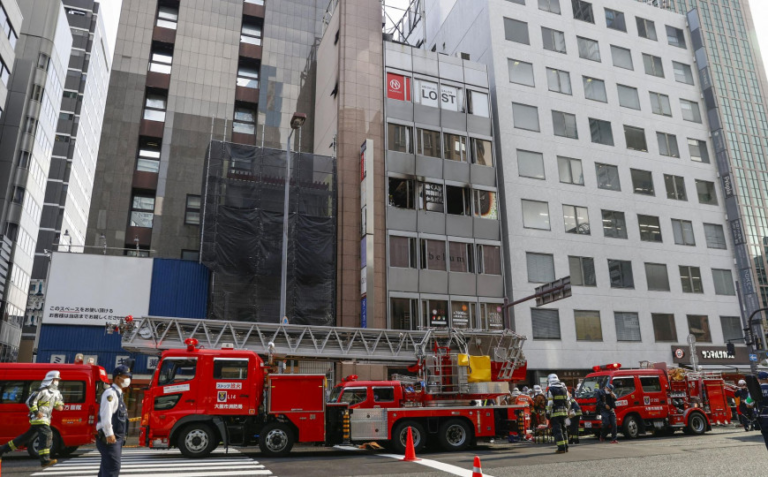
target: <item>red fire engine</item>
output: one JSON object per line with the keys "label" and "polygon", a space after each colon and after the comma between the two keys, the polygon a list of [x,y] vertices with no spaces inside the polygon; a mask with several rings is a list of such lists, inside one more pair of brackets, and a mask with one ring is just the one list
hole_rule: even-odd
{"label": "red fire engine", "polygon": [[616,410],[617,426],[626,438],[635,438],[644,433],[652,431],[670,433],[680,429],[687,434],[702,434],[711,429],[712,424],[726,424],[731,422],[731,411],[728,403],[726,386],[719,373],[692,372],[677,368],[668,370],[665,363],[646,364],[641,369],[623,369],[619,363],[593,367],[594,372],[586,376],[575,393],[583,413],[582,421],[585,431],[598,433],[601,426],[600,412],[596,410],[596,393],[608,384],[613,384],[616,397]]}

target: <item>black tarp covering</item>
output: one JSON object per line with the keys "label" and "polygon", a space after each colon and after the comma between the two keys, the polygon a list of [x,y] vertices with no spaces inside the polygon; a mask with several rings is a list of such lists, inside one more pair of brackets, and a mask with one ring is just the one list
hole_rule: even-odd
{"label": "black tarp covering", "polygon": [[[215,141],[211,143],[204,186],[202,237],[203,243],[201,261],[213,271],[209,318],[242,321],[279,322],[279,316],[282,243],[285,151]],[[287,288],[287,315],[291,324],[335,325],[336,249],[336,190],[335,161],[331,157],[293,153],[289,216]]]}

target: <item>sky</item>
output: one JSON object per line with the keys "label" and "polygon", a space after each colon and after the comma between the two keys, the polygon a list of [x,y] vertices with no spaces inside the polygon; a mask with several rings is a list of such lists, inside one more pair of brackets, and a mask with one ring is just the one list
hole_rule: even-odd
{"label": "sky", "polygon": [[123,0],[99,0],[100,5],[100,9],[105,25],[108,46],[111,54],[113,54],[115,45],[120,13]]}

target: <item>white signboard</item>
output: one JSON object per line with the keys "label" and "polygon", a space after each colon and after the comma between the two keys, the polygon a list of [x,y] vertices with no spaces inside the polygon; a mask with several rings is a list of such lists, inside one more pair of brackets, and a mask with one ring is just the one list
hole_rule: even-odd
{"label": "white signboard", "polygon": [[454,111],[463,111],[463,89],[447,85],[439,85],[436,83],[423,80],[416,80],[416,102],[426,106],[437,108],[440,107],[445,110]]}
{"label": "white signboard", "polygon": [[130,357],[129,355],[117,355],[116,358],[115,363],[115,367],[117,367],[121,365],[126,364],[125,361],[126,361],[131,358]]}
{"label": "white signboard", "polygon": [[44,307],[43,324],[69,324],[102,326],[107,322],[116,322],[128,315],[137,316],[144,316],[148,314],[153,260],[148,258],[98,255],[53,252]]}
{"label": "white signboard", "polygon": [[66,363],[66,356],[62,354],[55,354],[50,356],[50,363],[55,364],[62,364]]}
{"label": "white signboard", "polygon": [[437,83],[430,82],[422,80],[417,80],[417,91],[418,93],[417,102],[425,106],[439,108],[439,100],[438,87]]}
{"label": "white signboard", "polygon": [[147,358],[147,369],[156,369],[159,361],[159,357],[155,356],[151,356]]}

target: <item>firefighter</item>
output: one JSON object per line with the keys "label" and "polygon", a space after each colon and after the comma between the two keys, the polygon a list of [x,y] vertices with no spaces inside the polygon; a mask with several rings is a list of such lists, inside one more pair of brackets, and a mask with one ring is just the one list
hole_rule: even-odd
{"label": "firefighter", "polygon": [[527,432],[531,427],[531,415],[533,411],[533,407],[534,403],[532,398],[525,392],[521,392],[516,396],[513,404],[525,406],[523,413],[525,425],[525,431]]}
{"label": "firefighter", "polygon": [[753,417],[753,413],[752,408],[748,407],[747,400],[749,397],[749,393],[746,382],[745,380],[739,380],[738,384],[738,388],[735,392],[735,396],[738,400],[739,421],[740,421],[746,431],[754,430]]}
{"label": "firefighter", "polygon": [[540,426],[546,426],[547,424],[546,412],[547,400],[546,396],[539,385],[535,385],[533,389],[534,394],[533,401],[533,425],[536,430]]}
{"label": "firefighter", "polygon": [[600,442],[604,442],[609,432],[611,433],[612,437],[611,443],[618,443],[617,438],[617,424],[615,411],[616,403],[616,396],[613,391],[615,386],[609,383],[597,393],[597,404],[601,417],[601,427]]}
{"label": "firefighter", "polygon": [[132,376],[129,368],[123,364],[116,367],[113,373],[113,385],[102,394],[100,410],[96,427],[98,433],[97,442],[97,448],[101,455],[101,460],[98,477],[117,477],[120,473],[122,448],[125,442],[128,424],[128,413],[123,397],[123,390],[129,386]]}
{"label": "firefighter", "polygon": [[547,395],[548,400],[547,411],[550,417],[553,433],[557,447],[556,453],[561,454],[568,451],[568,442],[566,421],[570,410],[570,405],[567,388],[559,381],[557,374],[550,374],[548,377],[549,387]]}
{"label": "firefighter", "polygon": [[569,444],[579,444],[579,430],[582,413],[581,409],[574,396],[569,393],[570,410],[569,415],[570,421],[570,425],[568,430]]}
{"label": "firefighter", "polygon": [[57,459],[50,459],[50,453],[52,445],[52,432],[50,427],[51,417],[53,410],[62,411],[64,405],[62,396],[58,389],[61,374],[57,371],[49,371],[40,385],[39,390],[31,394],[25,403],[29,409],[30,429],[22,435],[17,437],[0,448],[0,459],[4,453],[15,450],[20,446],[28,445],[38,438],[38,453],[42,467],[46,468],[57,463]]}
{"label": "firefighter", "polygon": [[760,426],[760,430],[767,448],[768,448],[768,372],[762,371],[758,373],[758,377],[762,394],[762,398],[757,409],[757,419]]}

